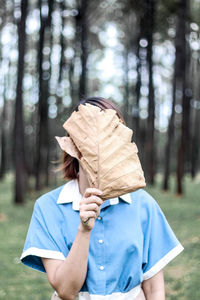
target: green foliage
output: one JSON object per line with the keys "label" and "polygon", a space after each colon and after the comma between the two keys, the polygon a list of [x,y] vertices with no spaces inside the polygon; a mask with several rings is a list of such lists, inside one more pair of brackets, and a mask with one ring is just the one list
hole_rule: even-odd
{"label": "green foliage", "polygon": [[[185,181],[185,188],[186,192],[184,197],[177,197],[171,192],[166,194],[160,190],[161,180],[158,175],[157,182],[157,186],[153,188],[149,186],[147,189],[155,198],[163,210],[172,228],[183,245],[185,250],[165,268],[166,300],[172,300],[176,299],[185,300],[189,299],[196,300],[200,299],[200,292],[199,287],[200,277],[199,273],[200,265],[200,208],[199,204],[200,184],[200,177],[193,182],[187,177]],[[52,290],[47,280],[46,275],[30,269],[21,264],[19,258],[23,248],[25,238],[32,212],[34,201],[39,195],[35,193],[29,193],[25,206],[14,206],[12,203],[12,178],[9,174],[5,180],[0,182],[0,241],[0,299],[19,300],[40,300],[51,299]],[[171,177],[171,185],[173,189],[175,180]]]}

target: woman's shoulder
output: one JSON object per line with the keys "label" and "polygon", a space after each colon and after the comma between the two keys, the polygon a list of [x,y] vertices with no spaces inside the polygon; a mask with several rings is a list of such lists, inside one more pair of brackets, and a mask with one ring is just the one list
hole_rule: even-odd
{"label": "woman's shoulder", "polygon": [[141,205],[142,203],[142,205],[151,206],[156,204],[156,201],[152,195],[150,194],[145,190],[141,188],[141,189],[138,190],[130,193],[131,198],[133,206],[135,204]]}
{"label": "woman's shoulder", "polygon": [[35,206],[36,208],[39,207],[43,209],[53,207],[58,207],[57,202],[59,196],[61,191],[65,185],[66,184],[62,185],[41,195],[40,197],[36,199]]}
{"label": "woman's shoulder", "polygon": [[146,218],[152,216],[156,213],[156,214],[161,211],[161,209],[159,205],[152,195],[145,190],[144,189],[140,189],[136,191],[131,193],[131,197],[132,203],[131,205],[133,210],[138,212],[140,215],[145,217]]}

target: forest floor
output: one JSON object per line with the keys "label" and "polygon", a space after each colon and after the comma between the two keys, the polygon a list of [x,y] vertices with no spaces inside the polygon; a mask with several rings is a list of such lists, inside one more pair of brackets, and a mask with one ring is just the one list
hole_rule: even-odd
{"label": "forest floor", "polygon": [[[160,176],[157,176],[157,182],[155,187],[148,187],[147,189],[150,193],[158,202],[165,214],[173,230],[185,249],[182,253],[165,267],[166,300],[200,300],[200,294],[199,284],[200,280],[200,184],[200,175],[193,182],[188,178],[185,179],[185,195],[182,197],[177,197],[172,190],[174,190],[174,181],[172,176],[171,181],[171,192],[165,193],[160,190]],[[14,206],[12,203],[12,194],[13,188],[11,175],[7,175],[4,181],[0,181],[0,279],[0,299],[17,300],[49,300],[53,290],[49,285],[45,274],[30,269],[21,264],[19,258],[23,248],[25,238],[30,220],[35,199],[41,194],[45,192],[44,190],[39,193],[29,192],[24,206]]]}

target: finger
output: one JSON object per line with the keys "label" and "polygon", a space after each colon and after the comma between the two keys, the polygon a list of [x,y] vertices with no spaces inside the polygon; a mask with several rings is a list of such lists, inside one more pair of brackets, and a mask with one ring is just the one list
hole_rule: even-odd
{"label": "finger", "polygon": [[95,218],[96,220],[97,214],[95,211],[80,211],[80,217],[83,222],[87,220],[89,218]]}
{"label": "finger", "polygon": [[91,218],[87,218],[85,221],[83,221],[84,224],[88,224],[88,223],[90,219]]}
{"label": "finger", "polygon": [[89,204],[83,204],[80,209],[80,210],[87,211],[93,211],[98,212],[99,208],[99,207],[96,203],[93,203]]}
{"label": "finger", "polygon": [[91,195],[102,195],[102,191],[98,189],[94,188],[87,188],[84,194],[84,197],[89,197]]}
{"label": "finger", "polygon": [[83,202],[85,204],[95,203],[100,206],[103,202],[103,201],[100,197],[93,195],[91,196],[86,198],[84,197],[81,202]]}

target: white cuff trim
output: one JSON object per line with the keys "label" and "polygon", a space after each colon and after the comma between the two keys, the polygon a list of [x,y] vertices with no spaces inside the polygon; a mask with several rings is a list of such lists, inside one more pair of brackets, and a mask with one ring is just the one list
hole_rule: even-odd
{"label": "white cuff trim", "polygon": [[41,249],[33,247],[32,247],[30,248],[29,248],[25,251],[22,254],[20,258],[20,260],[21,260],[30,255],[41,257],[55,259],[61,260],[65,260],[65,257],[62,252],[50,250]]}
{"label": "white cuff trim", "polygon": [[162,269],[172,260],[181,252],[182,252],[184,248],[183,247],[181,244],[179,244],[169,252],[159,261],[149,270],[143,275],[143,279],[146,280],[152,277]]}

